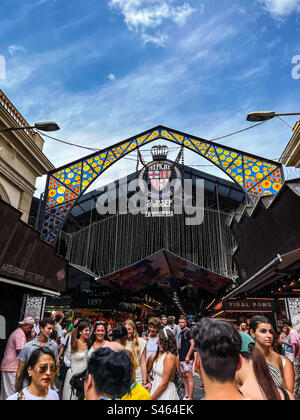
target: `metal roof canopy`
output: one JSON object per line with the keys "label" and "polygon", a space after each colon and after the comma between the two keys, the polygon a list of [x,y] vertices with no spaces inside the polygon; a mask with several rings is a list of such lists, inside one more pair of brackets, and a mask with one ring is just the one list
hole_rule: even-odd
{"label": "metal roof canopy", "polygon": [[213,297],[219,296],[233,283],[232,279],[220,275],[205,269],[174,254],[165,250],[161,250],[146,258],[130,266],[111,274],[110,274],[95,280],[98,282],[104,282],[109,284],[127,294],[133,295],[150,289],[159,298],[167,297],[171,302],[174,297],[174,291],[178,296],[178,300],[184,305],[193,306]]}
{"label": "metal roof canopy", "polygon": [[[299,248],[292,251],[282,255],[279,255],[270,262],[263,268],[242,284],[224,297],[223,296],[222,301],[225,301],[231,298],[236,298],[243,294],[252,295],[260,291],[264,288],[287,276],[287,275],[296,270],[300,270],[300,248]],[[291,297],[295,296],[295,293],[291,292],[287,292]]]}

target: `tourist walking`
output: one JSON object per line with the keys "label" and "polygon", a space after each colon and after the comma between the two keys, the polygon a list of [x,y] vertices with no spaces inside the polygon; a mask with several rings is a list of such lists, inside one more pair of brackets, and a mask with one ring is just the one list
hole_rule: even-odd
{"label": "tourist walking", "polygon": [[133,367],[129,357],[125,350],[119,351],[114,351],[109,348],[99,348],[93,352],[88,362],[86,378],[84,384],[84,393],[86,400],[116,400],[129,393],[132,380],[132,373]]}
{"label": "tourist walking", "polygon": [[285,357],[287,357],[293,364],[294,360],[294,355],[293,346],[291,343],[289,335],[289,330],[287,326],[284,326],[282,330],[282,332],[280,336],[280,342],[282,345],[283,350]]}
{"label": "tourist walking", "polygon": [[145,339],[147,343],[146,346],[146,364],[151,354],[156,354],[158,346],[158,334],[160,323],[160,322],[159,318],[158,318],[153,317],[149,319],[148,324],[148,328],[147,335],[142,339]]}
{"label": "tourist walking", "polygon": [[157,353],[150,356],[147,365],[147,370],[149,375],[152,371],[153,379],[151,386],[150,395],[153,400],[179,400],[179,399],[174,382],[176,371],[179,370],[179,365],[177,355],[177,344],[173,332],[167,329],[163,329],[159,331],[158,338],[158,348]]}
{"label": "tourist walking", "polygon": [[135,325],[133,321],[129,319],[129,320],[125,321],[124,325],[127,330],[127,339],[125,345],[128,349],[132,351],[136,360],[138,366],[136,369],[136,380],[142,385],[150,392],[150,386],[147,380],[146,354],[146,341],[142,338],[139,337]]}
{"label": "tourist walking", "polygon": [[[54,353],[47,347],[43,346],[36,349],[32,352],[21,373],[16,384],[16,393],[7,398],[7,400],[59,400],[57,392],[51,389],[50,386],[54,381],[57,367]],[[24,388],[23,387],[24,383],[30,384]]]}
{"label": "tourist walking", "polygon": [[[42,347],[48,347],[54,354],[57,366],[59,366],[58,352],[58,348],[57,343],[50,339],[53,332],[55,322],[54,322],[52,318],[44,318],[40,323],[40,332],[38,336],[29,342],[27,342],[20,353],[18,357],[18,366],[16,376],[16,382],[18,379],[25,366],[28,361],[30,356],[33,351]],[[54,383],[51,384],[53,389]]]}
{"label": "tourist walking", "polygon": [[161,329],[165,328],[167,325],[167,315],[163,314],[160,319],[161,319],[161,323],[160,328]]}
{"label": "tourist walking", "polygon": [[269,320],[265,317],[260,315],[256,315],[251,318],[250,323],[250,333],[252,337],[256,342],[256,346],[263,354],[267,363],[272,377],[274,381],[279,388],[287,389],[287,385],[285,380],[283,364],[280,355],[273,350],[274,336],[274,331],[272,326]]}
{"label": "tourist walking", "polygon": [[269,368],[263,355],[255,346],[255,342],[251,336],[242,332],[241,333],[242,344],[240,353],[242,357],[242,363],[240,368],[236,374],[236,380],[240,387],[239,388],[243,395],[253,400],[292,400],[294,399],[291,393],[283,389],[279,389],[276,385],[271,376]]}
{"label": "tourist walking", "polygon": [[300,394],[300,336],[297,331],[293,328],[292,323],[290,320],[286,320],[285,322],[284,320],[284,326],[288,330],[290,343],[292,344],[293,352],[293,358],[294,358],[293,362],[295,373],[295,381],[294,394],[296,395]]}
{"label": "tourist walking", "polygon": [[173,331],[174,325],[174,320],[172,316],[169,316],[167,319],[167,324],[165,328],[165,329],[169,329],[174,335],[175,337],[174,329]]}
{"label": "tourist walking", "polygon": [[123,350],[123,347],[119,344],[115,342],[112,342],[108,340],[108,331],[106,323],[102,321],[97,321],[92,335],[88,343],[89,350],[88,353],[88,357],[91,357],[91,354],[96,350],[101,347],[106,348],[104,347],[108,347],[115,351],[122,350]]}
{"label": "tourist walking", "polygon": [[138,365],[132,351],[125,347],[127,336],[127,329],[123,326],[117,326],[112,332],[112,336],[113,342],[122,346],[127,353],[129,357],[133,367],[132,372],[132,379],[130,391],[126,395],[122,396],[121,400],[151,400],[151,397],[149,393],[141,384],[136,381],[136,369]]}
{"label": "tourist walking", "polygon": [[40,321],[40,317],[38,316],[37,315],[34,319],[34,323],[33,327],[34,329],[35,337],[39,334],[40,330],[40,324],[39,326]]}
{"label": "tourist walking", "polygon": [[80,319],[76,319],[74,323],[71,338],[71,360],[70,367],[67,372],[64,385],[63,392],[62,400],[78,400],[79,398],[74,391],[71,386],[70,381],[73,376],[82,373],[86,369],[87,365],[87,355],[89,334],[90,328],[88,322],[80,322]]}
{"label": "tourist walking", "polygon": [[56,341],[59,347],[61,345],[62,333],[62,326],[63,318],[64,318],[62,314],[57,314],[55,317],[55,325],[54,329],[56,333]]}
{"label": "tourist walking", "polygon": [[187,327],[187,318],[183,315],[179,317],[179,326],[181,330],[178,341],[178,351],[182,378],[185,388],[186,395],[184,399],[193,400],[194,384],[193,374],[194,354],[194,342],[192,338],[190,330]]}
{"label": "tourist walking", "polygon": [[235,377],[236,373],[241,367],[241,361],[240,354],[242,341],[238,329],[233,325],[226,321],[215,319],[203,318],[196,325],[193,330],[193,338],[195,343],[195,347],[199,355],[200,363],[200,371],[204,386],[206,400],[242,400],[249,399],[242,395],[238,388]]}
{"label": "tourist walking", "polygon": [[33,318],[29,317],[25,317],[23,321],[19,322],[19,327],[9,336],[0,369],[1,371],[1,391],[0,400],[5,400],[11,395],[15,393],[16,374],[18,366],[18,361],[17,357],[27,342],[27,338],[26,337],[30,335],[33,328],[34,322]]}

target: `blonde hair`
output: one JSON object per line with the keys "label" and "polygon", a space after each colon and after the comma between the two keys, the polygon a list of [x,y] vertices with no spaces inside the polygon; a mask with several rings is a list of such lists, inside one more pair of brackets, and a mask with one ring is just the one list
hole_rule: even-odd
{"label": "blonde hair", "polygon": [[[129,319],[124,322],[124,326],[129,325],[133,330],[132,350],[132,351],[136,357],[137,355],[139,359],[140,356],[140,347],[138,337],[139,339],[139,335],[137,331],[135,323],[131,320]],[[128,342],[128,339],[127,340]]]}
{"label": "blonde hair", "polygon": [[124,348],[128,355],[130,359],[132,364],[133,364],[132,376],[132,380],[135,381],[136,379],[136,373],[135,373],[137,366],[138,368],[138,363],[137,363],[135,358],[133,352],[126,347],[124,347]]}

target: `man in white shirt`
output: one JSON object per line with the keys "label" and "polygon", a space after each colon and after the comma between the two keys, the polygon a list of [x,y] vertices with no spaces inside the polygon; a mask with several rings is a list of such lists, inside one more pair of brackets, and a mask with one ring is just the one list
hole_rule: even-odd
{"label": "man in white shirt", "polygon": [[40,331],[40,317],[36,316],[34,319],[34,323],[33,327],[34,327],[35,336],[39,336],[38,335]]}
{"label": "man in white shirt", "polygon": [[173,329],[174,324],[174,320],[172,316],[169,316],[167,319],[167,324],[165,328],[163,329],[169,329],[175,336]]}
{"label": "man in white shirt", "polygon": [[59,347],[60,347],[61,343],[62,333],[62,327],[61,325],[63,321],[63,315],[59,314],[55,316],[55,326],[54,328],[57,334],[56,339],[56,341]]}

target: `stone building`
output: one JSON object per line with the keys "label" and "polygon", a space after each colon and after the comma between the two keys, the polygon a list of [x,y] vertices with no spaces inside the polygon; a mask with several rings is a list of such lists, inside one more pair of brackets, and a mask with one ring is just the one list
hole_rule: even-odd
{"label": "stone building", "polygon": [[293,134],[288,144],[283,152],[281,157],[280,160],[281,163],[288,167],[291,167],[300,168],[300,121],[298,121],[295,125],[293,129]]}
{"label": "stone building", "polygon": [[[37,177],[44,175],[54,168],[52,164],[43,153],[43,149],[44,141],[39,134],[30,129],[0,133],[0,198],[17,209],[22,212],[22,220],[27,222],[28,220],[31,203],[35,190],[35,185]],[[3,92],[0,89],[0,130],[5,128],[30,126],[20,113]]]}

